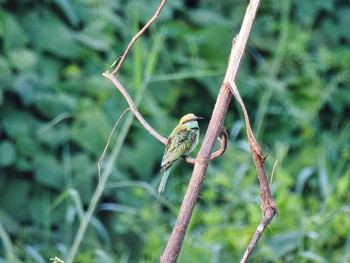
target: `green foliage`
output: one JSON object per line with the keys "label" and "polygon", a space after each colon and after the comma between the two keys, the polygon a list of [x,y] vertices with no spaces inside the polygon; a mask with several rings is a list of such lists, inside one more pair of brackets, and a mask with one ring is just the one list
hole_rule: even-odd
{"label": "green foliage", "polygon": [[[48,262],[56,256],[65,261],[98,183],[97,165],[113,125],[128,106],[117,90],[101,75],[123,52],[132,36],[148,21],[160,2],[154,1],[3,1],[0,10],[0,183],[0,262]],[[262,1],[237,82],[250,116],[254,131],[266,154],[266,168],[269,175],[278,159],[271,185],[279,213],[264,234],[252,256],[251,262],[350,262],[350,237],[350,166],[350,92],[349,9],[344,1]],[[203,138],[224,74],[232,39],[238,33],[247,3],[242,1],[203,1],[169,1],[157,21],[135,45],[118,76],[149,123],[164,136],[169,134],[182,115],[191,112],[206,119],[200,125]],[[126,115],[116,129],[102,167],[103,171],[112,161],[111,175],[73,262],[157,262],[166,244],[190,177],[192,166],[181,161],[174,167],[165,192],[161,199],[161,210],[154,212],[156,189],[160,179],[159,167],[164,147],[146,132],[137,121]],[[225,124],[230,134],[229,146],[225,154],[211,163],[178,262],[238,262],[261,219],[260,191],[246,138],[241,110],[232,101]],[[123,145],[115,160],[109,159],[118,143]]]}

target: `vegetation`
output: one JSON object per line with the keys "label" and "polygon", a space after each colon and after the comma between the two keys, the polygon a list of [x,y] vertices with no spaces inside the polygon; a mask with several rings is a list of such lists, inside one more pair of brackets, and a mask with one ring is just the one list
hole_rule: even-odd
{"label": "vegetation", "polygon": [[[127,107],[123,97],[101,74],[121,55],[132,37],[154,13],[160,1],[81,1],[16,1],[2,0],[0,10],[0,109],[1,113],[0,124],[0,262],[48,262],[56,256],[65,260],[99,181],[97,165],[114,124]],[[349,9],[347,1],[315,1],[262,1],[237,82],[251,119],[254,132],[266,155],[266,169],[271,174],[276,161],[271,187],[279,213],[261,239],[250,262],[350,262],[350,90]],[[192,112],[205,118],[200,124],[202,137],[206,129],[225,70],[232,39],[238,32],[247,5],[247,1],[169,1],[156,22],[135,45],[118,76],[149,123],[166,137],[183,115]],[[193,167],[181,160],[173,169],[161,202],[161,209],[155,213],[156,190],[161,177],[159,170],[164,146],[148,134],[129,111],[116,128],[101,171],[113,164],[105,189],[73,262],[157,262],[168,239]],[[260,192],[255,170],[246,139],[243,116],[233,100],[225,124],[229,133],[229,145],[225,154],[211,163],[178,262],[238,262],[261,219]]]}

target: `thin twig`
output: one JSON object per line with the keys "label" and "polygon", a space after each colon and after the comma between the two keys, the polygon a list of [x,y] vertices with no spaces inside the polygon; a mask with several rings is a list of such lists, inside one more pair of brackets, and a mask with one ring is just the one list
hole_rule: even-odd
{"label": "thin twig", "polygon": [[266,228],[270,223],[272,219],[272,217],[266,217],[264,216],[261,222],[257,228],[246,250],[240,262],[241,263],[246,263],[248,260],[263,233]]}
{"label": "thin twig", "polygon": [[130,96],[123,86],[117,79],[113,73],[105,72],[104,71],[103,76],[112,81],[112,82],[118,89],[122,94],[128,103],[131,110],[135,116],[144,127],[152,135],[162,143],[166,146],[167,141],[168,140],[161,135],[154,129],[150,126],[140,113],[137,108]]}
{"label": "thin twig", "polygon": [[219,150],[211,154],[210,159],[211,160],[212,160],[219,157],[220,156],[226,151],[227,147],[228,135],[226,130],[225,127],[222,127],[221,136],[220,140],[221,146]]}
{"label": "thin twig", "polygon": [[125,60],[129,52],[136,41],[148,28],[159,16],[159,15],[167,1],[168,0],[162,0],[162,1],[157,10],[153,16],[147,23],[131,40],[116,68],[113,70],[112,74],[117,74]]}
{"label": "thin twig", "polygon": [[125,114],[126,112],[130,110],[130,108],[127,108],[120,116],[116,122],[109,135],[108,140],[102,153],[97,165],[98,167],[99,186],[100,194],[100,196],[102,191],[101,182],[101,166],[103,162],[105,155],[111,140],[111,138],[114,132],[120,121]]}
{"label": "thin twig", "polygon": [[271,187],[274,175],[275,169],[277,165],[278,161],[278,158],[275,162],[271,173],[270,182],[269,184],[270,186]]}
{"label": "thin twig", "polygon": [[106,164],[106,166],[102,174],[101,173],[101,178],[99,186],[95,189],[94,193],[89,203],[89,205],[81,221],[77,232],[74,238],[74,240],[68,252],[67,259],[64,261],[67,263],[72,263],[78,251],[78,249],[83,239],[97,205],[100,198],[101,189],[104,189],[111,172],[116,159],[120,152],[128,130],[131,124],[132,118],[127,118],[119,134],[117,142],[110,155]]}

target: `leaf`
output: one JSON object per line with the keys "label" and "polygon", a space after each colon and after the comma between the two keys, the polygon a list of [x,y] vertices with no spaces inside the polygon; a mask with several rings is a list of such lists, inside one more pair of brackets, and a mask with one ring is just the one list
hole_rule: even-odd
{"label": "leaf", "polygon": [[0,143],[0,167],[5,167],[11,165],[15,162],[16,158],[16,150],[14,144],[9,141],[4,141]]}
{"label": "leaf", "polygon": [[77,118],[72,128],[70,136],[71,136],[72,140],[85,150],[95,154],[100,150],[102,152],[104,146],[107,141],[108,136],[111,128],[107,119],[106,115],[99,109],[91,104],[91,102],[87,102],[85,106],[83,106],[83,111],[77,114],[76,118]]}
{"label": "leaf", "polygon": [[[12,75],[10,65],[7,59],[0,55],[0,73],[1,71],[0,78],[1,87],[0,91],[1,93],[5,90],[9,89],[12,82]],[[2,99],[1,101],[0,99],[0,106],[3,102]]]}
{"label": "leaf", "polygon": [[315,170],[314,168],[310,167],[306,167],[302,170],[301,170],[297,178],[295,193],[296,191],[296,194],[301,195],[305,185],[309,178],[314,174]]}
{"label": "leaf", "polygon": [[32,43],[34,47],[38,50],[42,52],[49,52],[55,55],[60,57],[74,59],[78,58],[84,50],[80,44],[75,40],[75,32],[71,30],[63,23],[59,20],[55,14],[49,11],[40,9],[36,11],[31,13],[26,17],[25,16],[24,21],[32,37]]}
{"label": "leaf", "polygon": [[96,22],[91,24],[82,31],[75,35],[76,40],[81,43],[85,45],[93,50],[100,51],[108,51],[112,45],[113,41],[113,40],[105,31],[105,22]]}
{"label": "leaf", "polygon": [[28,43],[29,39],[26,32],[24,30],[18,22],[18,20],[13,16],[6,12],[2,10],[0,10],[0,24],[2,25],[2,29],[0,32],[0,36],[1,36],[3,40],[4,52],[6,54],[12,49],[18,48],[22,48],[24,45]]}
{"label": "leaf", "polygon": [[78,26],[79,20],[79,19],[77,16],[71,1],[63,0],[54,0],[54,1],[56,4],[62,11],[68,19],[72,26],[74,27]]}
{"label": "leaf", "polygon": [[276,254],[280,259],[282,256],[287,254],[287,253],[297,249],[299,247],[302,236],[302,233],[298,231],[290,231],[284,233],[278,234],[272,237],[268,240],[268,243],[270,247]]}
{"label": "leaf", "polygon": [[329,263],[329,261],[316,253],[312,251],[304,251],[300,253],[300,255],[302,258],[306,258],[307,259],[311,261],[309,262],[325,263]]}
{"label": "leaf", "polygon": [[28,71],[33,70],[36,66],[38,62],[36,54],[31,50],[27,49],[14,49],[16,50],[11,50],[9,53],[9,61],[13,68],[14,68],[20,71]]}
{"label": "leaf", "polygon": [[46,126],[44,126],[38,131],[37,135],[38,139],[46,145],[48,145],[51,149],[55,149],[60,146],[66,143],[67,139],[69,136],[69,128],[67,124],[63,123],[57,123],[59,124],[50,127]]}
{"label": "leaf", "polygon": [[36,182],[43,185],[54,189],[61,190],[62,190],[63,184],[63,171],[62,167],[52,155],[45,154],[43,151],[41,154],[34,157],[34,161],[35,167],[34,175]]}
{"label": "leaf", "polygon": [[32,72],[27,72],[17,76],[14,80],[13,87],[15,92],[17,93],[21,100],[23,104],[28,105],[32,104],[34,100],[35,101],[37,93],[36,91],[39,85],[39,79],[38,75],[37,75]]}
{"label": "leaf", "polygon": [[3,129],[10,138],[27,138],[31,137],[30,133],[35,127],[38,123],[39,122],[35,119],[28,113],[20,111],[17,111],[11,107],[7,107],[2,113],[4,114],[1,121]]}
{"label": "leaf", "polygon": [[2,190],[2,194],[0,200],[1,208],[19,221],[28,218],[28,214],[23,212],[26,208],[27,201],[30,200],[29,196],[31,185],[29,181],[17,178],[17,180],[7,181],[6,186]]}
{"label": "leaf", "polygon": [[57,93],[59,94],[51,93],[38,93],[35,98],[35,105],[38,110],[40,113],[48,118],[54,118],[63,113],[69,112],[73,112],[75,111],[77,107],[77,103],[76,98],[68,94],[64,93]]}

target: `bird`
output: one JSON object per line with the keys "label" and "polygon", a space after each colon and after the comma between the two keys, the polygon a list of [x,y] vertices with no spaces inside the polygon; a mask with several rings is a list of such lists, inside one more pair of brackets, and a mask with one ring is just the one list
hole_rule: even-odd
{"label": "bird", "polygon": [[204,119],[201,117],[196,117],[192,112],[183,116],[180,120],[178,125],[174,129],[168,138],[164,154],[162,159],[161,166],[161,172],[164,172],[160,183],[158,189],[157,207],[160,194],[164,191],[172,165],[181,157],[184,157],[194,150],[198,143],[199,139],[199,131],[198,120]]}

